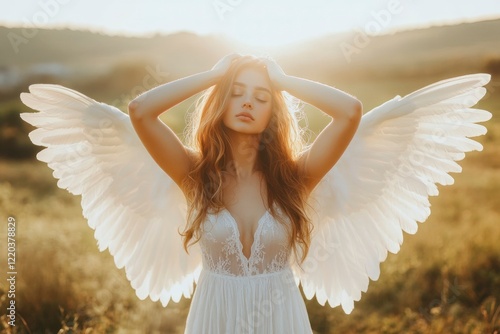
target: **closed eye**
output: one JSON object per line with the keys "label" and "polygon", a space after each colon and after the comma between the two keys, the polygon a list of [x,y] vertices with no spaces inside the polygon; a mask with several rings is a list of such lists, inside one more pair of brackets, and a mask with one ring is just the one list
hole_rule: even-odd
{"label": "closed eye", "polygon": [[[253,96],[254,99],[261,103],[265,103],[268,102],[270,97],[267,91],[263,91],[262,89],[257,89]],[[241,86],[243,85],[237,84],[235,84],[232,90],[231,97],[240,97],[244,95],[245,93],[245,88]]]}
{"label": "closed eye", "polygon": [[234,87],[232,91],[232,96],[242,96],[243,94],[243,89],[242,89],[239,87]]}
{"label": "closed eye", "polygon": [[269,97],[268,94],[264,93],[259,93],[255,95],[255,99],[260,102],[267,102],[269,101]]}

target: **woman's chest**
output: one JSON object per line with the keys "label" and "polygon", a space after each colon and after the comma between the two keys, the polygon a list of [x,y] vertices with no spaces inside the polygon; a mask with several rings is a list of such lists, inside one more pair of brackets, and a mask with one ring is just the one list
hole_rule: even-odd
{"label": "woman's chest", "polygon": [[288,230],[286,226],[276,220],[269,211],[265,212],[258,222],[251,245],[246,245],[250,248],[244,249],[237,222],[225,208],[216,214],[209,214],[206,219],[202,228],[202,233],[200,241],[203,254],[208,266],[220,272],[233,275],[251,275],[274,271],[284,266],[288,260],[290,250],[289,243]]}

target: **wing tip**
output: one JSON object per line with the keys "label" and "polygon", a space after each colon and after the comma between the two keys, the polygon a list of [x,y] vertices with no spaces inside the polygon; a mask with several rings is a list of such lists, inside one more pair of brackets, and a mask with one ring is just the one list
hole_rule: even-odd
{"label": "wing tip", "polygon": [[33,113],[26,112],[24,113],[20,113],[19,115],[22,120],[30,124],[31,124],[30,122],[30,118]]}
{"label": "wing tip", "polygon": [[28,91],[29,89],[30,93],[35,93],[38,91],[50,89],[69,89],[65,87],[57,84],[44,84],[38,83],[36,84],[32,84],[28,86]]}
{"label": "wing tip", "polygon": [[[23,104],[31,108],[30,105],[31,100],[34,97],[32,93],[24,92],[23,91],[20,95],[20,99]],[[23,119],[24,121],[24,118]]]}
{"label": "wing tip", "polygon": [[487,73],[483,73],[479,72],[481,73],[474,73],[461,76],[455,78],[451,78],[451,80],[456,79],[465,79],[476,80],[478,84],[478,87],[483,86],[490,82],[491,78],[491,74]]}
{"label": "wing tip", "polygon": [[477,73],[477,75],[481,77],[481,81],[482,85],[485,85],[491,81],[491,74],[487,73]]}

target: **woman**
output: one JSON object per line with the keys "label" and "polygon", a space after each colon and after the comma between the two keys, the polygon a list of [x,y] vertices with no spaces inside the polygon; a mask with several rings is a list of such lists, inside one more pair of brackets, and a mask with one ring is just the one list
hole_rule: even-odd
{"label": "woman", "polygon": [[[455,162],[464,158],[465,152],[482,149],[482,145],[468,138],[485,134],[487,128],[476,123],[490,119],[491,112],[471,108],[487,93],[483,86],[491,80],[489,74],[473,74],[440,81],[402,97],[398,96],[365,114],[361,119],[361,103],[353,97],[334,88],[285,74],[275,62],[249,56],[229,55],[220,60],[211,70],[159,86],[134,99],[130,104],[130,117],[113,107],[93,100],[78,92],[58,85],[30,85],[30,93],[21,93],[22,102],[40,113],[22,113],[21,118],[38,128],[29,134],[33,143],[47,147],[36,156],[53,168],[59,187],[82,196],[83,214],[93,229],[101,251],[109,249],[118,268],[123,267],[138,297],[161,301],[163,305],[193,295],[193,282],[197,284],[186,326],[186,333],[306,333],[312,331],[297,285],[301,283],[306,299],[316,298],[321,305],[340,306],[349,314],[371,280],[377,280],[388,251],[397,253],[403,240],[403,232],[416,233],[418,222],[424,222],[430,214],[429,196],[438,195],[437,183],[448,185],[454,182],[449,172],[461,172],[461,167]],[[282,90],[320,108],[334,119],[307,149],[303,149],[293,109],[288,108]],[[206,89],[193,122],[190,148],[184,146],[172,131],[157,118],[160,114],[192,95]]]}
{"label": "woman", "polygon": [[[288,264],[289,250],[301,251],[301,261],[306,256],[310,241],[310,223],[306,214],[306,200],[308,195],[339,158],[353,137],[362,115],[361,103],[355,98],[337,89],[311,81],[286,75],[275,62],[248,56],[229,55],[220,60],[212,70],[157,87],[134,99],[129,106],[130,116],[135,129],[148,151],[162,169],[176,182],[186,195],[190,209],[190,223],[184,234],[185,248],[194,239],[201,239],[203,254],[204,268],[197,287],[187,325],[187,332],[236,333],[253,324],[256,333],[305,333],[311,331],[305,308],[297,286],[282,287],[285,278],[294,277]],[[335,119],[322,132],[307,150],[300,152],[295,149],[300,138],[295,120],[286,105],[282,93],[283,89],[320,109]],[[207,92],[201,105],[193,149],[186,148],[171,130],[162,123],[158,116],[186,98],[213,85],[212,89]],[[233,220],[237,225],[239,240],[227,242],[232,231],[220,222],[226,219]],[[274,229],[279,222],[287,229],[263,238],[259,223],[265,219],[266,229]],[[253,313],[265,306],[270,315],[255,323]],[[279,305],[268,301],[272,291],[281,293],[285,301]],[[257,248],[254,244],[256,238],[263,239]]]}

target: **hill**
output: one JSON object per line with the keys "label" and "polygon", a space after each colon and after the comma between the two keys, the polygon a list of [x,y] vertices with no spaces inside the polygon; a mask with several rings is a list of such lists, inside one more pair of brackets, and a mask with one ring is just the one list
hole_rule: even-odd
{"label": "hill", "polygon": [[448,26],[439,26],[407,31],[402,31],[387,35],[371,36],[365,33],[362,29],[341,35],[333,35],[298,45],[292,58],[301,59],[303,72],[309,72],[321,64],[321,70],[316,70],[324,75],[325,71],[324,65],[331,64],[329,70],[334,74],[342,74],[352,76],[369,76],[373,77],[402,76],[420,76],[450,73],[455,75],[472,71],[485,70],[498,72],[500,60],[500,40],[497,35],[500,30],[500,19],[494,20]]}
{"label": "hill", "polygon": [[[459,67],[467,71],[474,70],[486,66],[493,66],[500,60],[500,40],[497,35],[500,30],[500,19],[400,32],[389,35],[370,36],[361,29],[353,32],[337,35],[330,35],[303,43],[294,44],[267,53],[281,61],[288,70],[298,74],[305,73],[322,76],[329,73],[338,74],[387,76],[387,73],[401,75],[424,75],[429,73],[455,71]],[[175,76],[182,75],[209,68],[222,55],[233,51],[262,53],[258,49],[246,47],[217,36],[199,36],[191,33],[183,32],[167,35],[157,35],[141,38],[137,37],[111,36],[87,31],[38,29],[33,32],[18,28],[10,28],[0,27],[0,34],[8,37],[0,40],[0,64],[1,68],[14,67],[22,71],[28,71],[38,64],[60,64],[67,66],[80,73],[102,73],[118,63],[139,61],[145,63],[160,64]]]}
{"label": "hill", "polygon": [[[131,37],[106,35],[94,32],[64,29],[60,30],[38,29],[35,35],[30,38],[26,38],[27,32],[21,28],[10,28],[0,27],[0,35],[9,37],[0,40],[0,49],[4,50],[0,55],[0,66],[7,67],[14,66],[23,71],[29,71],[35,64],[61,64],[88,73],[96,73],[104,71],[117,64],[126,61],[138,61],[150,63],[173,64],[184,67],[188,70],[195,70],[211,60],[211,49],[219,52],[229,52],[229,47],[225,46],[225,42],[216,37],[208,36],[198,36],[194,34],[184,32],[167,35],[157,35],[149,37]],[[216,47],[209,48],[210,44]]]}

